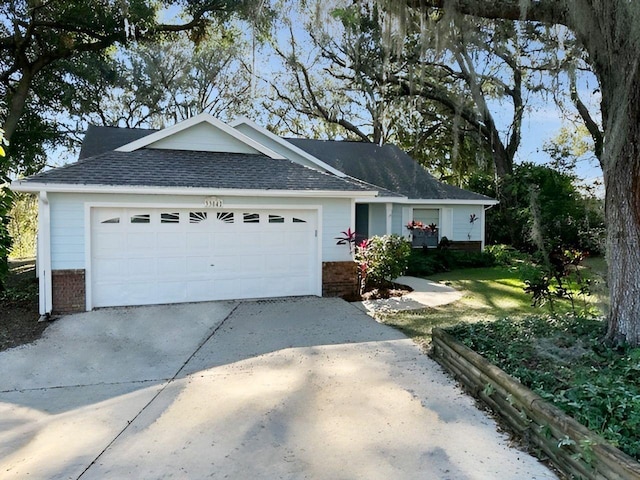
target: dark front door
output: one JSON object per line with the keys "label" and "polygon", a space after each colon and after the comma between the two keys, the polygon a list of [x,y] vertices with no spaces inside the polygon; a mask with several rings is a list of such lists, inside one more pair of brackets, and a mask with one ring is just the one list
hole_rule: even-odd
{"label": "dark front door", "polygon": [[369,223],[369,204],[356,204],[356,217],[355,221],[356,241],[357,244],[363,240],[369,237],[368,227]]}

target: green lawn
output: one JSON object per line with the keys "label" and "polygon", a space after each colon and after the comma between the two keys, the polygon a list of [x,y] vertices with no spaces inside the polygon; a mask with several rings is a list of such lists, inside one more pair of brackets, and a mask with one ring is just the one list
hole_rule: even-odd
{"label": "green lawn", "polygon": [[[384,315],[380,316],[380,320],[401,330],[421,345],[426,346],[430,341],[432,328],[450,326],[463,322],[493,321],[505,317],[516,318],[550,313],[548,306],[532,307],[530,296],[523,291],[524,285],[516,267],[492,267],[483,268],[462,269],[430,276],[429,279],[451,286],[463,292],[463,298],[455,303],[435,308],[430,308],[418,311]],[[556,312],[565,313],[571,310],[569,302],[565,300],[555,300],[554,305]],[[595,296],[589,300],[593,304],[599,297]]]}

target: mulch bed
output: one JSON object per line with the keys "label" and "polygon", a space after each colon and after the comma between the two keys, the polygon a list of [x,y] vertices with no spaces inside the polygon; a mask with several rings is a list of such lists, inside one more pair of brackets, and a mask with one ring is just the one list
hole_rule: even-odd
{"label": "mulch bed", "polygon": [[37,292],[37,280],[35,276],[35,266],[34,261],[10,261],[11,272],[7,281],[7,292],[0,294],[0,351],[33,342],[39,338],[50,323],[46,322],[38,323],[39,315]]}
{"label": "mulch bed", "polygon": [[409,286],[392,283],[389,287],[385,288],[375,288],[370,290],[366,292],[361,295],[361,300],[365,301],[366,300],[387,299],[393,297],[400,297],[409,293],[414,290],[410,288]]}

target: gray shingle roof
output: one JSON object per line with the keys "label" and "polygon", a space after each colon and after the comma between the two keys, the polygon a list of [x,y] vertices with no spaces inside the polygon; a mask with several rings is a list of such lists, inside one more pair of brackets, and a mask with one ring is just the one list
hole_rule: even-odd
{"label": "gray shingle roof", "polygon": [[332,141],[301,139],[292,139],[286,139],[291,143],[335,168],[351,176],[391,191],[398,192],[412,199],[447,199],[470,200],[493,200],[489,197],[446,184],[439,181],[417,162],[399,148],[393,145],[387,145],[381,146],[374,144],[362,142]]}
{"label": "gray shingle roof", "polygon": [[79,159],[83,159],[114,150],[122,146],[158,131],[153,129],[128,128],[110,127],[89,125],[82,142],[81,150],[79,155]]}
{"label": "gray shingle roof", "polygon": [[[407,154],[394,145],[379,146],[372,143],[299,139],[286,139],[291,143],[351,177],[342,179],[306,168],[285,160],[276,160],[260,155],[144,149],[129,153],[113,151],[117,148],[153,133],[158,130],[90,126],[85,135],[78,162],[31,177],[26,182],[102,185],[169,186],[224,188],[362,191],[379,190],[379,196],[406,196],[413,199],[493,200],[488,197],[440,182]],[[238,168],[238,160],[242,160],[242,168]]]}
{"label": "gray shingle roof", "polygon": [[284,159],[273,159],[264,155],[155,149],[141,149],[131,152],[108,151],[28,178],[25,183],[44,183],[78,185],[139,186],[250,189],[269,190],[346,191],[370,191],[374,189],[305,167]]}

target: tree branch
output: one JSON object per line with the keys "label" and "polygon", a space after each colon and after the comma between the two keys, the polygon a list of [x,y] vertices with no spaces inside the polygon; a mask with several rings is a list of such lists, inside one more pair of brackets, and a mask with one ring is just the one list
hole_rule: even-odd
{"label": "tree branch", "polygon": [[594,152],[599,161],[602,162],[602,156],[604,144],[604,137],[597,123],[593,119],[588,109],[579,96],[577,89],[575,72],[569,72],[570,84],[570,96],[576,107],[578,112],[591,136],[594,142]]}
{"label": "tree branch", "polygon": [[557,24],[568,25],[569,20],[566,2],[561,0],[539,0],[529,2],[528,8],[521,8],[522,1],[516,0],[405,0],[409,7],[423,11],[430,8],[456,11],[460,13],[490,19],[497,19],[531,21],[541,22],[549,24]]}

